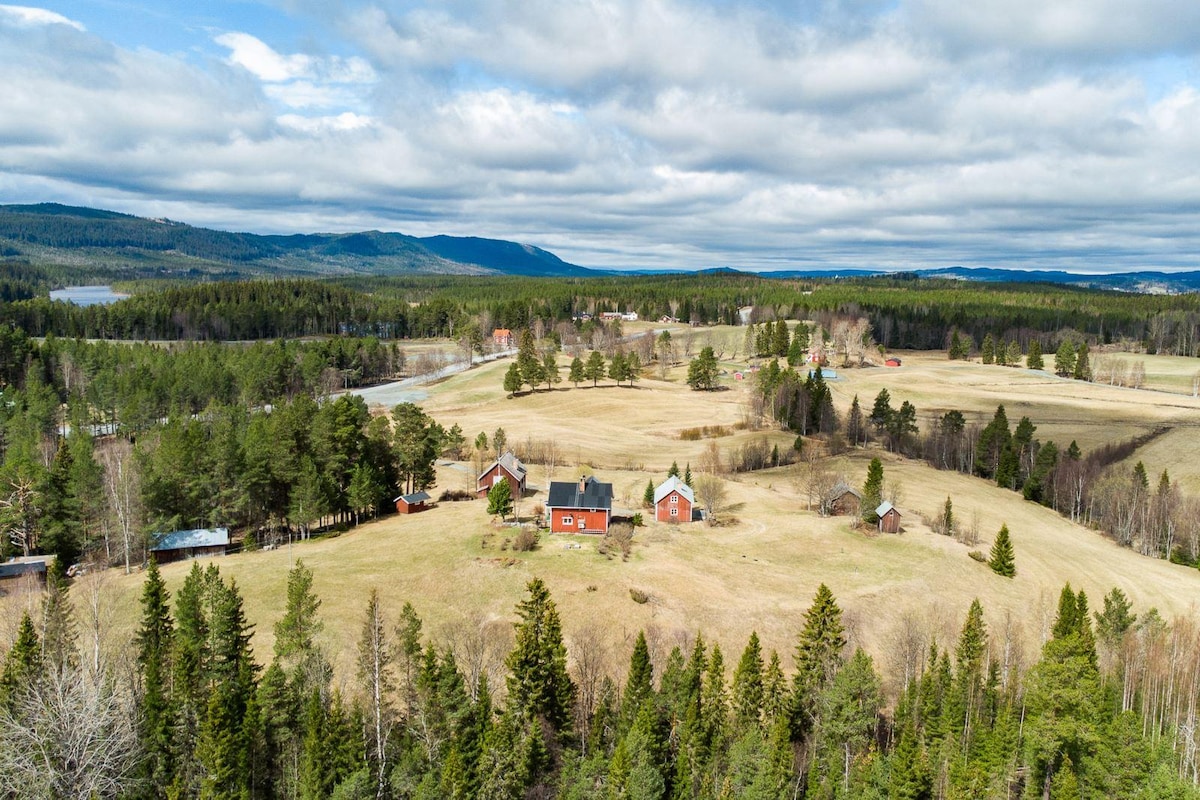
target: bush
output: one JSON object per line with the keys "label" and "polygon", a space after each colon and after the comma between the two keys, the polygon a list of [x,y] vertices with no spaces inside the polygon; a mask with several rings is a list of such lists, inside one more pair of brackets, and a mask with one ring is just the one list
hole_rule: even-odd
{"label": "bush", "polygon": [[643,527],[645,523],[644,524],[643,515],[639,512],[632,515],[631,522],[634,527]]}
{"label": "bush", "polygon": [[438,502],[449,502],[472,501],[478,499],[474,493],[464,490],[448,490],[442,492],[438,498]]}
{"label": "bush", "polygon": [[650,596],[647,592],[634,588],[630,588],[629,592],[632,600],[639,604],[645,604],[650,600]]}
{"label": "bush", "polygon": [[537,549],[539,538],[536,528],[523,527],[513,540],[512,547],[514,551],[521,552],[529,552]]}
{"label": "bush", "polygon": [[980,551],[976,550],[968,553],[969,557],[979,562],[984,564],[988,563],[988,557]]}
{"label": "bush", "polygon": [[679,438],[684,441],[697,441],[703,438],[717,438],[732,435],[732,432],[728,426],[719,425],[711,426],[706,426],[683,429],[679,434]]}
{"label": "bush", "polygon": [[633,527],[627,524],[611,525],[609,530],[598,546],[598,552],[610,558],[619,553],[623,560],[627,560],[631,552],[632,547]]}

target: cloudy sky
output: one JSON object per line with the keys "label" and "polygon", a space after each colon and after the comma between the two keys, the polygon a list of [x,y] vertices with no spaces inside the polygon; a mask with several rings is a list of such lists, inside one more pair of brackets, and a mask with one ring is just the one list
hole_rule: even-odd
{"label": "cloudy sky", "polygon": [[36,6],[0,5],[0,202],[60,201],[255,233],[379,229],[488,236],[533,243],[586,266],[701,268],[722,265],[750,268],[999,266],[1093,271],[1200,268],[1200,4],[1192,0],[589,0],[189,0],[63,0]]}

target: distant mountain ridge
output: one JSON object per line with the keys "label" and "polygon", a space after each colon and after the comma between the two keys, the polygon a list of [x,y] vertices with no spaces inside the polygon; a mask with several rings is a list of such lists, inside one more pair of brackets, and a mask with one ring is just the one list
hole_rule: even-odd
{"label": "distant mountain ridge", "polygon": [[20,256],[53,261],[70,259],[70,251],[89,253],[96,260],[122,263],[166,260],[169,268],[210,266],[216,272],[301,274],[305,273],[420,274],[503,274],[554,277],[586,276],[601,273],[569,263],[540,248],[509,241],[453,236],[414,237],[399,233],[368,231],[334,234],[263,235],[201,228],[169,220],[150,219],[104,210],[45,203],[30,205],[0,205],[0,239]]}

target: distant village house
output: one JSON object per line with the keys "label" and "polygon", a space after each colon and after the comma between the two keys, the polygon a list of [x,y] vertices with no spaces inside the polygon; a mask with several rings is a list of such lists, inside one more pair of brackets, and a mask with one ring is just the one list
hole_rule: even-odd
{"label": "distant village house", "polygon": [[39,589],[45,584],[49,564],[55,556],[49,555],[17,557],[0,564],[0,596],[16,593],[24,588]]}
{"label": "distant village house", "polygon": [[498,328],[493,331],[493,344],[496,348],[503,349],[512,349],[515,345],[515,338],[513,333],[510,329],[502,328]]}

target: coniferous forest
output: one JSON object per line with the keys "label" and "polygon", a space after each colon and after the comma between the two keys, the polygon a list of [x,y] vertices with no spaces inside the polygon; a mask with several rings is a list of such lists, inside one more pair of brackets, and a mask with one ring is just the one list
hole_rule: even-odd
{"label": "coniferous forest", "polygon": [[[1003,359],[1045,353],[1066,376],[1086,380],[1087,346],[1125,339],[1153,352],[1197,355],[1200,315],[1195,296],[1131,296],[1046,286],[974,286],[899,277],[850,281],[770,280],[741,275],[566,279],[360,278],[131,285],[132,299],[82,309],[44,297],[51,276],[31,266],[0,284],[0,473],[5,555],[52,553],[57,557],[45,594],[22,621],[0,671],[0,795],[16,798],[1191,798],[1199,796],[1200,631],[1191,620],[1165,620],[1152,608],[1134,608],[1119,589],[1092,599],[1066,585],[1035,653],[1023,651],[1009,627],[977,603],[957,611],[955,639],[937,642],[915,627],[888,644],[886,668],[858,647],[834,592],[823,585],[795,626],[792,652],[765,652],[751,628],[737,641],[710,641],[700,629],[669,651],[639,637],[628,652],[601,652],[561,624],[550,587],[535,579],[513,613],[505,657],[489,669],[473,648],[440,641],[422,627],[419,596],[395,609],[364,588],[354,657],[323,651],[321,601],[302,562],[289,575],[286,612],[274,624],[274,650],[255,653],[239,587],[215,566],[196,567],[173,593],[145,554],[150,531],[229,524],[248,549],[351,524],[383,512],[394,493],[434,487],[433,459],[464,455],[467,437],[407,402],[374,417],[361,399],[338,391],[414,373],[406,338],[441,336],[468,357],[497,326],[522,331],[512,395],[553,387],[556,347],[569,337],[597,347],[570,372],[569,383],[632,382],[674,346],[650,336],[644,356],[591,315],[618,309],[700,323],[742,323],[741,309],[753,305],[745,355],[768,359],[750,385],[758,415],[833,452],[868,444],[994,483],[1099,529],[1124,546],[1189,565],[1200,563],[1200,517],[1168,476],[1115,467],[1135,443],[1088,451],[1036,439],[1036,419],[1010,423],[1003,407],[976,425],[954,410],[924,421],[900,388],[837,410],[820,370],[801,374],[809,339],[863,348],[869,330],[880,343]],[[101,648],[106,629],[88,583],[65,575],[68,566],[84,562],[134,570],[147,563],[136,633],[129,648]],[[716,356],[702,349],[688,380],[698,392],[714,388]],[[730,464],[732,472],[783,464],[777,447]],[[1009,546],[992,554],[997,574],[1020,574],[1022,554]],[[942,532],[953,533],[949,497]],[[788,330],[785,317],[814,321]]]}

